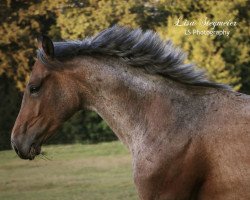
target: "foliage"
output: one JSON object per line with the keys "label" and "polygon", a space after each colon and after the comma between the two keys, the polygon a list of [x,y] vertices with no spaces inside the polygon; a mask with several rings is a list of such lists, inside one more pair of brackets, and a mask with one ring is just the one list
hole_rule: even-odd
{"label": "foliage", "polygon": [[[14,118],[17,114],[19,107],[19,105],[18,105],[21,100],[17,89],[15,86],[14,81],[3,75],[4,76],[0,76],[0,113],[1,118],[0,123],[0,150],[2,149],[6,149],[10,148],[10,144],[9,140],[10,136],[10,131],[13,125],[13,120]],[[7,108],[8,110],[5,109]]]}
{"label": "foliage", "polygon": [[[216,81],[229,84],[233,86],[235,90],[239,90],[246,93],[250,93],[250,75],[249,65],[250,59],[249,52],[250,48],[249,41],[249,35],[250,29],[248,24],[250,10],[247,8],[248,0],[220,1],[210,1],[202,0],[198,1],[188,0],[184,1],[178,0],[146,0],[148,1],[136,0],[117,1],[111,0],[61,0],[55,1],[51,0],[37,1],[13,0],[2,0],[0,3],[0,38],[0,97],[1,101],[0,114],[0,149],[9,147],[9,136],[20,105],[20,94],[24,89],[28,79],[31,67],[34,62],[34,57],[36,49],[36,44],[35,37],[41,33],[50,35],[54,40],[69,39],[79,39],[94,34],[103,29],[111,26],[117,24],[156,30],[165,39],[171,38],[174,42],[188,52],[188,61],[197,63],[197,66],[206,69],[210,78]],[[113,140],[115,137],[112,132],[104,122],[94,113],[81,111],[71,118],[62,128],[59,135],[52,142],[72,142],[79,141],[96,142],[106,140]],[[230,20],[238,22],[237,28],[227,28],[231,31],[229,37],[209,36],[186,36],[183,32],[185,28],[174,26],[174,22],[180,17],[189,20],[195,20],[206,17],[210,20],[215,21],[225,21]],[[204,29],[208,30],[208,27],[200,27],[197,24],[194,28]]]}

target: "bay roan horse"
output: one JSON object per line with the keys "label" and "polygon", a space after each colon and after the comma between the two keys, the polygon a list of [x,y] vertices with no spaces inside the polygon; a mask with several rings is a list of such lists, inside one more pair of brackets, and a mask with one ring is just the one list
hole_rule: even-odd
{"label": "bay roan horse", "polygon": [[55,131],[58,127],[77,111],[86,108],[97,112],[109,125],[122,142],[128,147],[132,155],[133,174],[135,183],[140,199],[147,200],[156,200],[209,199],[217,200],[236,199],[250,199],[250,96],[231,91],[228,87],[208,81],[204,76],[203,72],[195,70],[193,65],[184,63],[184,54],[178,49],[173,47],[171,42],[163,42],[156,34],[151,31],[144,32],[139,29],[133,30],[123,27],[114,26],[92,37],[79,41],[53,42],[46,36],[41,36],[38,40],[38,58],[34,65],[29,82],[25,91],[20,112],[15,123],[11,138],[12,145],[18,155],[24,159],[32,159],[41,152],[41,146]]}

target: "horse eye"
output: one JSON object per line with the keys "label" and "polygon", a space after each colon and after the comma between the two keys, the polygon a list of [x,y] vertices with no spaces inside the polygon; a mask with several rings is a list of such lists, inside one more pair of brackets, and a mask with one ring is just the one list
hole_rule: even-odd
{"label": "horse eye", "polygon": [[40,86],[30,86],[29,91],[30,89],[30,94],[34,94],[39,92],[40,88]]}

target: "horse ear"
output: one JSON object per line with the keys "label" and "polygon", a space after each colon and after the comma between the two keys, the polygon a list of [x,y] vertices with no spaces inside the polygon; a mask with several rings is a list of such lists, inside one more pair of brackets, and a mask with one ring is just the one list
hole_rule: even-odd
{"label": "horse ear", "polygon": [[38,48],[44,49],[43,50],[48,57],[53,58],[54,58],[54,46],[52,41],[49,37],[45,35],[42,35],[37,37],[38,44]]}

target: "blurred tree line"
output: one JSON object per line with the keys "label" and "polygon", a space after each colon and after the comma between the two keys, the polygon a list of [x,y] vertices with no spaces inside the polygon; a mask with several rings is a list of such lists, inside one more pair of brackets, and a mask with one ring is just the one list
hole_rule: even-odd
{"label": "blurred tree line", "polygon": [[[250,9],[247,0],[217,1],[197,0],[128,0],[124,1],[106,0],[36,0],[32,1],[24,0],[0,0],[0,7],[0,128],[0,149],[10,148],[10,133],[20,106],[23,91],[28,80],[30,72],[36,53],[36,46],[35,37],[41,33],[49,35],[53,40],[72,39],[80,39],[95,34],[101,30],[115,24],[126,25],[132,27],[140,27],[144,29],[152,29],[158,32],[163,39],[171,39],[178,45],[188,52],[188,60],[207,70],[209,78],[218,82],[229,84],[236,90],[250,94],[250,74],[249,63],[250,59],[249,52],[250,48],[249,41],[250,30],[249,25],[249,17]],[[97,142],[117,139],[105,123],[93,112],[80,111],[64,124],[57,136],[50,143]],[[198,36],[194,35],[186,36],[184,32],[185,27],[177,27],[173,24],[179,17],[196,21],[206,17],[212,21],[225,21],[229,20],[238,22],[236,27],[223,27],[223,29],[230,30],[230,36]],[[196,25],[199,29],[208,30],[208,27]],[[214,29],[221,30],[221,26]]]}

